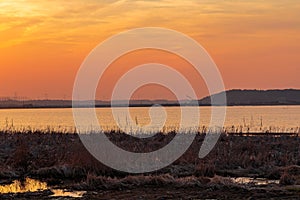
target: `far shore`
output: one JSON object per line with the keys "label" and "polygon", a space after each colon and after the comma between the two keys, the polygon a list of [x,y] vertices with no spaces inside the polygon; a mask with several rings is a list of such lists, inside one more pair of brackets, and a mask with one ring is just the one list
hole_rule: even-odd
{"label": "far shore", "polygon": [[[150,107],[158,105],[169,107],[184,106],[213,106],[235,106],[277,106],[300,105],[300,90],[295,89],[273,90],[245,90],[235,89],[219,93],[199,99],[184,99],[178,100],[156,99],[137,99],[123,100],[116,100],[112,101],[108,100],[72,100],[54,99],[32,100],[16,97],[12,98],[8,97],[4,98],[0,98],[0,108],[48,108],[65,108],[78,107],[82,108],[91,107],[139,107]],[[220,104],[216,104],[211,101],[212,98],[217,99],[223,99],[225,95],[228,102],[221,101]]]}
{"label": "far shore", "polygon": [[201,104],[198,105],[194,104],[140,104],[120,105],[113,105],[115,106],[108,105],[83,106],[74,106],[70,105],[64,106],[57,105],[51,106],[46,105],[44,106],[9,106],[1,105],[1,102],[0,105],[0,110],[3,109],[58,109],[77,108],[94,108],[92,107],[99,108],[117,108],[134,107],[138,108],[139,107],[144,108],[156,106],[171,107],[207,107],[218,106],[223,107],[221,106],[234,107],[254,106],[260,107],[265,106],[274,106],[272,107],[281,106],[300,106],[300,104],[250,104],[235,104],[221,105]]}

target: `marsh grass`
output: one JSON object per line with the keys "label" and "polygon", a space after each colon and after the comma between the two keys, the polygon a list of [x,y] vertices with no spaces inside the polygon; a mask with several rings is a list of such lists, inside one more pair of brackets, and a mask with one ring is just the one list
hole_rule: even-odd
{"label": "marsh grass", "polygon": [[[257,135],[258,134],[269,134],[280,135],[284,134],[289,135],[300,135],[300,127],[298,126],[293,127],[277,126],[276,125],[270,126],[264,126],[261,117],[261,123],[256,125],[252,122],[246,123],[244,118],[242,124],[234,124],[229,126],[219,127],[209,127],[204,125],[196,127],[180,127],[180,124],[176,123],[172,125],[166,125],[161,128],[161,130],[145,130],[140,124],[136,115],[134,121],[137,126],[137,128],[130,126],[130,123],[126,123],[127,125],[122,129],[117,125],[101,125],[101,133],[120,132],[125,132],[132,135],[153,135],[158,132],[160,133],[167,134],[171,132],[182,133],[195,133],[195,132],[204,134],[208,132],[214,132],[216,129],[221,132],[227,134]],[[28,126],[14,126],[14,119],[6,118],[4,124],[0,129],[1,132],[12,133],[34,133],[41,132],[46,134],[57,133],[78,133],[78,130],[74,127],[50,126],[50,125],[37,129],[39,128]],[[98,128],[89,127],[84,131],[87,133],[95,132]]]}
{"label": "marsh grass", "polygon": [[[159,176],[168,174],[174,178],[195,177],[209,177],[213,178],[217,175],[227,177],[258,177],[274,179],[282,179],[281,184],[291,184],[296,183],[300,178],[290,173],[286,168],[290,166],[296,166],[300,165],[300,138],[296,135],[283,135],[279,136],[267,135],[242,136],[222,133],[218,143],[210,154],[203,159],[198,159],[198,153],[206,133],[198,132],[194,141],[188,151],[170,166],[155,172],[142,174],[144,176]],[[50,184],[60,184],[62,181],[69,180],[73,182],[83,182],[92,183],[92,177],[99,177],[121,179],[126,177],[131,174],[124,173],[114,170],[104,165],[98,161],[85,149],[76,133],[71,133],[57,132],[53,130],[43,131],[32,130],[23,132],[11,131],[0,131],[0,180],[22,179],[29,177],[46,180]],[[145,139],[138,139],[118,131],[112,131],[98,134],[105,134],[112,142],[128,151],[137,152],[149,152],[160,148],[170,142],[177,133],[174,131],[167,134],[162,132],[158,133],[153,137]]]}

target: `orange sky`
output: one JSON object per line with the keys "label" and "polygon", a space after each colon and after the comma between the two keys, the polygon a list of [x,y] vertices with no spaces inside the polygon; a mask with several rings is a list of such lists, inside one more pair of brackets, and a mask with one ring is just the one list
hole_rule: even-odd
{"label": "orange sky", "polygon": [[[25,96],[29,98],[71,98],[73,83],[78,69],[83,60],[92,49],[102,41],[113,34],[133,28],[149,26],[163,27],[176,30],[188,35],[198,41],[210,54],[218,66],[227,89],[242,88],[268,89],[273,88],[300,88],[299,74],[300,70],[300,3],[296,0],[269,0],[265,1],[257,0],[249,1],[193,0],[189,1],[181,0],[102,0],[70,1],[64,2],[56,0],[51,1],[25,0],[11,1],[1,0],[0,7],[0,96]],[[165,96],[158,94],[154,94],[146,90],[137,95],[143,98],[156,98]],[[190,67],[181,66],[181,70],[193,77]],[[200,97],[206,95],[205,86],[201,85],[198,93]],[[106,84],[111,85],[109,72]],[[106,96],[99,94],[98,98]]]}

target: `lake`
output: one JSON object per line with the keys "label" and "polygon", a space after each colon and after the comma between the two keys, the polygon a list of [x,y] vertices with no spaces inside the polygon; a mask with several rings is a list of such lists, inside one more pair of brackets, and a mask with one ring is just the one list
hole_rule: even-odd
{"label": "lake", "polygon": [[[224,127],[231,131],[241,130],[244,132],[264,132],[268,130],[272,132],[299,132],[300,122],[300,106],[238,106],[234,107],[228,107]],[[64,109],[0,109],[0,129],[4,130],[7,129],[22,130],[26,129],[37,130],[43,130],[48,129],[65,132],[74,130],[74,122],[71,108]],[[132,130],[132,124],[129,123],[130,119],[126,116],[125,112],[126,108],[115,108],[117,114],[115,121],[110,108],[96,108],[96,111],[99,122],[103,129],[108,130],[117,130],[118,128],[117,123],[129,124],[127,128]],[[132,107],[129,108],[132,121],[139,127],[144,127],[151,122],[149,114],[149,107]],[[164,126],[164,131],[176,130],[179,126],[181,113],[180,107],[164,107],[167,116]],[[211,107],[200,107],[200,122],[199,127],[209,126],[210,118]],[[160,121],[164,120],[163,115],[159,114],[160,108],[151,107],[154,113],[158,113],[155,117]],[[194,116],[192,111],[198,107],[183,107],[191,113],[188,120],[188,121],[193,122]],[[153,131],[153,125],[151,130],[143,129],[143,131]],[[190,127],[186,126],[187,129],[196,127]],[[156,125],[158,129],[162,126]]]}

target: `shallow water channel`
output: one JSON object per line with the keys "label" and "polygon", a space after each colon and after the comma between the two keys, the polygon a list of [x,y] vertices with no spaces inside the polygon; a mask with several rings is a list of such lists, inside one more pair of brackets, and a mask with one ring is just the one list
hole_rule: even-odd
{"label": "shallow water channel", "polygon": [[[22,193],[47,191],[51,191],[51,197],[67,197],[78,198],[83,197],[84,194],[86,194],[86,191],[73,191],[61,189],[55,189],[48,186],[46,182],[44,182],[37,180],[29,178],[27,178],[22,182],[18,180],[13,181],[11,184],[1,185],[0,186],[0,194],[11,194]],[[259,186],[261,186],[271,184],[279,184],[279,180],[271,180],[260,178],[239,177],[237,178],[230,178],[231,181],[238,184],[253,184]]]}

